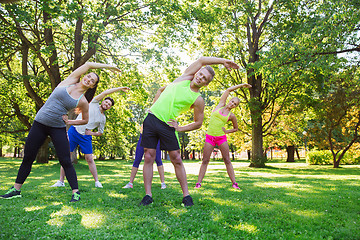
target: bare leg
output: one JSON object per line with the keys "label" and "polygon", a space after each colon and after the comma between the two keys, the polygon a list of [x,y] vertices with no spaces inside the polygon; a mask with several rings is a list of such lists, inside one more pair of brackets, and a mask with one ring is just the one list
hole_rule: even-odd
{"label": "bare leg", "polygon": [[154,149],[144,148],[144,160],[143,173],[144,185],[145,191],[147,195],[152,196],[151,189],[153,174],[153,164],[155,160],[156,154],[156,149]]}
{"label": "bare leg", "polygon": [[63,182],[64,182],[65,176],[65,172],[62,166],[61,165],[60,172],[60,181]]}
{"label": "bare leg", "polygon": [[20,190],[23,184],[15,183],[14,186],[15,189]]}
{"label": "bare leg", "polygon": [[169,151],[169,153],[170,159],[175,169],[176,176],[181,186],[183,193],[184,198],[185,196],[189,195],[187,180],[186,172],[180,155],[180,150],[177,150],[173,151]]}
{"label": "bare leg", "polygon": [[227,170],[228,176],[229,174],[230,179],[233,184],[236,183],[234,170],[233,167],[233,166],[230,160],[229,153],[229,147],[227,142],[223,142],[219,147],[220,150]]}
{"label": "bare leg", "polygon": [[98,181],[98,177],[96,165],[93,159],[93,154],[85,154],[85,160],[87,161],[89,168],[90,171],[93,176],[93,177],[96,183]]}
{"label": "bare leg", "polygon": [[137,173],[138,169],[139,168],[133,167],[132,166],[131,176],[130,177],[130,181],[128,182],[133,183]]}
{"label": "bare leg", "polygon": [[159,175],[161,182],[161,183],[165,182],[164,173],[164,168],[162,164],[161,166],[156,167],[158,168],[158,171]]}
{"label": "bare leg", "polygon": [[205,175],[207,168],[208,165],[210,160],[211,153],[213,152],[214,146],[207,142],[205,142],[203,152],[203,160],[199,171],[198,182],[199,183],[201,183]]}

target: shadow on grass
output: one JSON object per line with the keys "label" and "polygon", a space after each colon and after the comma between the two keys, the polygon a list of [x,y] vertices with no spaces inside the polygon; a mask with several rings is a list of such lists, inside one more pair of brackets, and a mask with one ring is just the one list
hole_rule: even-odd
{"label": "shadow on grass", "polygon": [[[257,239],[359,239],[358,221],[360,214],[359,200],[360,172],[355,169],[334,169],[323,166],[294,168],[280,166],[261,169],[247,168],[235,168],[237,180],[242,190],[238,191],[232,188],[225,170],[207,174],[200,189],[193,189],[197,179],[197,175],[188,175],[189,189],[196,205],[188,209],[181,206],[182,192],[174,174],[165,173],[167,189],[161,190],[159,180],[155,172],[152,187],[154,203],[146,208],[138,205],[145,193],[142,181],[142,171],[138,173],[133,189],[123,189],[130,176],[131,166],[128,162],[116,161],[96,161],[100,178],[104,186],[103,190],[96,188],[86,162],[80,161],[75,167],[78,175],[82,201],[70,205],[71,191],[68,185],[64,188],[51,188],[50,184],[58,179],[60,165],[55,161],[45,165],[34,165],[33,170],[23,187],[22,198],[1,202],[0,209],[4,216],[0,221],[0,239],[27,239],[47,238],[56,239]],[[14,178],[20,161],[0,161],[0,166],[11,164],[18,166],[10,171],[1,170],[1,188],[5,191],[4,182]]]}

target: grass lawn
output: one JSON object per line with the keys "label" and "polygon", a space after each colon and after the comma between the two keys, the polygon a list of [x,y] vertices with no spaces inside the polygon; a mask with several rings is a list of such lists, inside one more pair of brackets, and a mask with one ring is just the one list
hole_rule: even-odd
{"label": "grass lawn", "polygon": [[[142,171],[139,171],[133,189],[122,189],[129,179],[132,163],[124,161],[97,161],[98,172],[104,189],[94,188],[94,183],[85,161],[81,160],[76,166],[82,201],[70,204],[71,191],[67,181],[65,188],[50,188],[59,177],[59,162],[53,161],[44,165],[34,164],[32,171],[22,189],[22,198],[8,200],[0,199],[0,239],[178,239],[320,239],[360,239],[360,166],[343,166],[339,169],[334,169],[330,166],[308,166],[304,162],[286,163],[280,161],[267,163],[267,168],[259,169],[249,168],[247,162],[239,161],[234,162],[234,167],[241,192],[233,189],[221,162],[212,162],[200,189],[193,189],[196,182],[199,163],[194,161],[185,161],[188,176],[189,188],[195,204],[192,208],[181,207],[182,193],[170,163],[165,163],[167,189],[161,190],[158,174],[154,172],[153,189],[154,204],[146,207],[137,206],[144,195],[142,180]],[[0,158],[0,194],[4,194],[13,184],[21,161],[17,159]]]}

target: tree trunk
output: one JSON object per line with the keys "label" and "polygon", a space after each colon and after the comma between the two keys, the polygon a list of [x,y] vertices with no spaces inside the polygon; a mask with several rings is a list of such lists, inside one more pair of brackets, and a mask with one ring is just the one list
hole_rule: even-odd
{"label": "tree trunk", "polygon": [[230,144],[230,149],[232,157],[232,161],[236,160],[235,159],[234,154],[234,148],[233,144]]}
{"label": "tree trunk", "polygon": [[184,150],[184,159],[190,159],[189,154],[190,153],[186,150]]}
{"label": "tree trunk", "polygon": [[49,162],[48,157],[49,149],[48,144],[49,146],[50,139],[51,138],[47,137],[43,144],[40,148],[37,155],[36,160],[37,163],[47,163]]}
{"label": "tree trunk", "polygon": [[13,158],[16,158],[17,157],[16,153],[17,155],[17,146],[15,146],[13,154]]}
{"label": "tree trunk", "polygon": [[251,159],[251,150],[247,150],[247,154],[249,162]]}
{"label": "tree trunk", "polygon": [[195,150],[193,150],[192,153],[192,160],[195,160]]}
{"label": "tree trunk", "polygon": [[299,160],[300,160],[300,156],[298,150],[298,148],[295,148],[296,155],[298,159]]}
{"label": "tree trunk", "polygon": [[295,146],[288,146],[286,147],[287,153],[287,161],[285,162],[295,162],[295,157],[294,159],[295,153]]}
{"label": "tree trunk", "polygon": [[20,158],[21,156],[21,147],[17,147],[17,157]]}
{"label": "tree trunk", "polygon": [[256,114],[252,114],[252,123],[253,121],[252,127],[252,154],[250,163],[250,167],[261,168],[261,167],[265,167],[266,158],[263,153],[263,145],[262,124],[262,119],[260,114],[258,113],[254,113]]}

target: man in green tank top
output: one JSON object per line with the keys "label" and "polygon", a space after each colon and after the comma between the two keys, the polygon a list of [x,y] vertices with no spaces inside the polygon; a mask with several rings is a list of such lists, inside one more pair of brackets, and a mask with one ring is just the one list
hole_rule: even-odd
{"label": "man in green tank top", "polygon": [[[153,165],[156,154],[156,146],[160,138],[160,149],[168,151],[171,161],[174,166],[177,178],[181,186],[183,194],[183,198],[182,202],[185,207],[193,205],[193,200],[189,194],[186,174],[180,153],[180,146],[178,141],[177,132],[185,132],[195,130],[202,126],[204,115],[204,109],[205,103],[199,92],[200,88],[208,85],[215,75],[214,70],[208,65],[223,64],[228,70],[240,68],[237,64],[230,60],[222,58],[208,57],[201,57],[189,66],[183,74],[166,87],[160,88],[155,97],[155,101],[143,123],[143,133],[141,145],[145,150],[143,172],[144,184],[146,195],[142,200],[140,205],[148,205],[153,202],[151,189],[153,174]],[[192,108],[194,110],[194,122],[183,126],[179,126],[175,118]]]}

